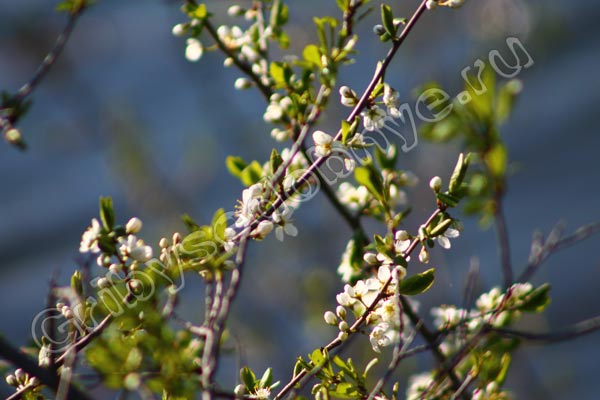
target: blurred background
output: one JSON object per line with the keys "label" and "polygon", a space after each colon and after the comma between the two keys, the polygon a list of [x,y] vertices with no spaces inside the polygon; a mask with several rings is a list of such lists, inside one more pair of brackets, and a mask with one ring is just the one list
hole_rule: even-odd
{"label": "blurred background", "polygon": [[[247,160],[265,160],[274,144],[262,116],[265,105],[258,91],[234,91],[233,82],[241,74],[222,67],[223,55],[209,52],[198,64],[184,60],[185,40],[171,36],[172,25],[185,20],[176,1],[102,0],[84,14],[63,54],[33,96],[33,108],[19,126],[30,147],[24,154],[2,142],[0,148],[0,332],[16,345],[27,344],[33,316],[44,307],[49,280],[54,273],[63,284],[75,268],[81,234],[98,212],[98,196],[113,196],[119,222],[138,215],[145,223],[145,240],[154,243],[175,231],[185,231],[179,216],[185,213],[206,224],[216,208],[232,209],[243,188],[226,170],[223,159],[231,153]],[[598,103],[600,99],[600,4],[582,0],[549,0],[542,2],[515,0],[471,0],[459,11],[440,9],[425,16],[412,32],[387,74],[388,81],[399,90],[402,100],[413,104],[411,89],[435,79],[454,95],[462,88],[461,70],[496,49],[507,56],[506,37],[518,36],[536,63],[519,74],[525,87],[512,118],[503,130],[514,166],[505,205],[514,267],[518,270],[526,263],[533,230],[549,231],[559,220],[566,220],[568,232],[583,224],[599,220],[600,190]],[[242,362],[259,372],[272,365],[276,379],[288,380],[296,357],[328,342],[336,332],[322,322],[323,311],[334,308],[334,295],[343,288],[334,272],[351,233],[323,196],[317,196],[294,214],[300,233],[281,244],[271,239],[250,246],[247,275],[235,306],[231,329],[240,344]],[[600,332],[573,341],[549,345],[525,344],[516,354],[507,384],[517,398],[592,399],[599,398]],[[518,327],[542,332],[556,330],[600,313],[598,236],[551,258],[535,277],[534,283],[551,282],[553,302],[543,316],[526,317]],[[67,20],[52,10],[56,2],[44,0],[0,0],[0,89],[14,92],[29,79]],[[434,251],[431,263],[437,267],[436,287],[420,297],[422,311],[434,304],[460,304],[466,273],[473,257],[480,259],[479,293],[501,283],[494,231],[480,229],[474,220],[464,219],[465,230],[450,252]],[[431,175],[447,175],[460,149],[419,143],[416,149],[400,156],[400,167],[414,172],[422,179],[419,186],[407,194],[415,206],[407,227],[417,228],[431,210],[433,199],[427,184]],[[370,32],[379,15],[376,11],[359,27],[359,62],[343,70],[339,81],[361,91],[370,79],[376,58],[382,58],[387,48]],[[292,52],[315,38],[311,15],[338,15],[334,1],[290,1]],[[199,321],[203,302],[201,285],[192,278],[186,281],[181,315]],[[428,355],[408,360],[396,373],[402,382],[409,374],[429,369],[433,361]],[[324,130],[335,129],[346,111],[334,104],[322,121]],[[237,377],[236,356],[228,357],[220,372],[222,382],[232,384]],[[418,1],[391,1],[397,15],[409,16]],[[213,1],[208,4],[222,22],[232,24],[224,12],[231,2]],[[1,379],[0,396],[10,393]]]}

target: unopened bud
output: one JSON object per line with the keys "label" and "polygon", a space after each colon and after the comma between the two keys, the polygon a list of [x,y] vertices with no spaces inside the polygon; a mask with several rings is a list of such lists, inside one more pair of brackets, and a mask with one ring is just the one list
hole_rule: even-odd
{"label": "unopened bud", "polygon": [[347,313],[346,308],[340,305],[339,304],[336,308],[336,313],[339,318],[343,320],[346,318]]}
{"label": "unopened bud", "polygon": [[371,265],[375,265],[379,263],[378,262],[377,255],[374,253],[366,253],[363,255],[363,259],[367,264]]}
{"label": "unopened bud", "polygon": [[324,319],[327,324],[330,325],[334,326],[337,325],[337,319],[336,315],[332,312],[330,311],[326,311],[324,314]]}
{"label": "unopened bud", "polygon": [[142,226],[142,221],[138,218],[134,217],[129,220],[126,225],[126,232],[129,234],[133,234],[137,233],[141,230]]}
{"label": "unopened bud", "polygon": [[432,190],[436,193],[438,193],[440,190],[442,185],[442,181],[440,177],[438,176],[434,176],[430,181],[429,185]]}

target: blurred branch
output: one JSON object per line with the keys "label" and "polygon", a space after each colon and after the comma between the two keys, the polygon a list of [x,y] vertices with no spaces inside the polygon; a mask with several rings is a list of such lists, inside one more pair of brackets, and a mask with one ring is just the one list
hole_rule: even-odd
{"label": "blurred branch", "polygon": [[550,343],[571,340],[600,330],[600,316],[597,316],[577,323],[568,328],[556,332],[538,333],[515,330],[504,328],[496,328],[492,326],[489,326],[485,329],[498,334],[504,337],[520,339],[531,341],[545,342]]}
{"label": "blurred branch", "polygon": [[[29,375],[38,378],[41,383],[56,391],[58,390],[60,383],[60,379],[55,370],[52,370],[40,367],[33,359],[13,347],[13,346],[0,335],[0,358],[4,359],[16,366],[23,369]],[[68,398],[76,400],[88,400],[92,398],[79,389],[71,385],[68,391]],[[5,400],[15,400],[21,397],[22,394],[36,385],[27,385],[19,390]]]}
{"label": "blurred branch", "polygon": [[497,236],[502,271],[504,282],[504,287],[509,287],[513,282],[513,275],[508,231],[503,210],[502,198],[503,194],[500,192],[496,194],[496,200],[495,198],[496,205],[494,213],[494,217]]}
{"label": "blurred branch", "polygon": [[557,225],[550,233],[547,240],[542,245],[542,237],[533,240],[530,258],[528,264],[518,279],[519,282],[525,282],[529,281],[538,269],[541,264],[551,255],[559,251],[570,247],[596,234],[600,233],[600,222],[581,226],[572,234],[562,238],[562,232],[563,228],[561,224]]}
{"label": "blurred branch", "polygon": [[84,1],[69,13],[69,18],[65,26],[61,32],[57,37],[51,50],[47,53],[42,62],[37,68],[32,77],[24,84],[20,88],[15,95],[5,98],[0,106],[0,130],[3,131],[5,139],[10,143],[24,150],[25,146],[19,131],[14,128],[14,125],[25,112],[28,106],[25,102],[26,99],[46,76],[62,52],[73,31],[77,21],[87,7],[87,3]]}

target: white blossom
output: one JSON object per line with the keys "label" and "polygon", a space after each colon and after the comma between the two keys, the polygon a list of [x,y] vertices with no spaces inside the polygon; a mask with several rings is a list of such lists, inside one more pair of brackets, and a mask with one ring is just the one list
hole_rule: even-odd
{"label": "white blossom", "polygon": [[375,352],[380,353],[382,347],[386,347],[396,343],[399,338],[398,332],[387,322],[382,322],[375,326],[371,332],[369,337],[372,347]]}
{"label": "white blossom", "polygon": [[257,183],[245,189],[242,193],[242,199],[236,212],[237,219],[234,225],[238,228],[246,227],[249,222],[253,220],[256,214],[260,210],[263,193],[262,183]]}
{"label": "white blossom", "polygon": [[460,231],[456,229],[452,228],[448,228],[442,235],[437,236],[436,241],[437,239],[438,244],[445,249],[449,249],[451,248],[451,244],[450,239],[456,238],[460,236]]}
{"label": "white blossom", "polygon": [[274,223],[278,225],[275,229],[275,236],[279,241],[283,241],[285,235],[295,237],[298,233],[298,229],[291,222],[291,217],[294,211],[293,207],[285,207],[283,211],[275,211],[272,216]]}
{"label": "white blossom", "polygon": [[198,39],[194,38],[188,38],[186,43],[185,56],[188,61],[195,62],[199,60],[203,56],[204,49],[201,43]]}
{"label": "white blossom", "polygon": [[101,252],[97,241],[101,233],[101,226],[98,220],[94,218],[91,222],[91,226],[84,232],[81,239],[79,251],[82,253],[93,252],[91,253],[96,253]]}
{"label": "white blossom", "polygon": [[370,199],[370,195],[366,187],[361,185],[356,187],[351,184],[347,182],[344,182],[339,185],[337,192],[337,195],[341,203],[349,207],[351,210],[356,211],[365,207],[368,203]]}
{"label": "white blossom", "polygon": [[407,231],[403,230],[400,230],[395,233],[395,237],[394,248],[397,254],[404,254],[409,247],[410,247],[411,241],[410,237]]}
{"label": "white blossom", "polygon": [[313,133],[312,137],[316,147],[315,150],[315,154],[319,157],[323,157],[329,155],[331,152],[333,137],[322,131],[318,130]]}
{"label": "white blossom", "polygon": [[361,114],[363,117],[363,124],[366,130],[373,131],[377,129],[381,129],[385,123],[385,117],[387,116],[386,112],[377,106],[374,106],[362,112]]}
{"label": "white blossom", "polygon": [[139,239],[133,235],[128,235],[126,239],[121,242],[120,251],[124,259],[125,258],[129,257],[136,261],[145,262],[152,258],[153,252],[152,248],[144,244],[143,240]]}

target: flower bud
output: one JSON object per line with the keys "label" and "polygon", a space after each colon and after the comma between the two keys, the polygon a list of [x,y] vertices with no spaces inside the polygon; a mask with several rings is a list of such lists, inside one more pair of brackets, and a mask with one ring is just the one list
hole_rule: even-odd
{"label": "flower bud", "polygon": [[387,32],[386,31],[383,25],[379,24],[373,26],[373,33],[379,36],[380,36]]}
{"label": "flower bud", "polygon": [[378,262],[377,255],[374,253],[366,253],[363,255],[363,259],[367,264],[371,265],[375,265],[379,263]]}
{"label": "flower bud", "polygon": [[103,289],[107,288],[111,286],[110,282],[107,278],[103,277],[104,278],[99,278],[97,282],[97,286],[101,289]]}
{"label": "flower bud", "polygon": [[426,4],[426,8],[429,10],[432,10],[436,8],[437,6],[437,0],[428,0]]}
{"label": "flower bud", "polygon": [[327,324],[330,325],[334,326],[337,325],[337,319],[336,315],[332,312],[330,311],[326,311],[324,314],[324,319]]}
{"label": "flower bud", "polygon": [[419,261],[425,264],[427,264],[429,261],[429,254],[427,248],[424,246],[423,246],[419,254]]}
{"label": "flower bud", "polygon": [[338,329],[342,332],[347,332],[349,330],[349,326],[347,322],[345,321],[341,321],[338,325]]}
{"label": "flower bud", "polygon": [[240,398],[243,397],[246,391],[246,389],[244,385],[243,384],[239,384],[234,388],[234,392],[235,396]]}
{"label": "flower bud", "polygon": [[6,377],[6,383],[11,386],[17,386],[18,383],[16,377],[13,375],[11,374]]}
{"label": "flower bud", "polygon": [[236,80],[234,84],[235,89],[240,90],[244,90],[250,88],[252,85],[251,81],[246,78],[241,77],[237,79]]}
{"label": "flower bud", "polygon": [[227,13],[230,17],[240,16],[244,14],[245,12],[245,10],[239,5],[233,5],[228,8]]}
{"label": "flower bud", "polygon": [[231,57],[226,57],[223,63],[224,67],[232,67],[230,66],[234,65],[234,59]]}
{"label": "flower bud", "polygon": [[186,29],[186,25],[181,23],[176,25],[172,28],[172,34],[175,36],[183,36],[185,33]]}
{"label": "flower bud", "polygon": [[129,220],[126,225],[126,232],[129,234],[133,234],[137,233],[141,230],[142,226],[142,221],[138,218],[134,217]]}
{"label": "flower bud", "polygon": [[175,232],[172,238],[173,244],[179,244],[181,241],[181,235],[177,232]]}
{"label": "flower bud", "polygon": [[27,377],[27,374],[23,371],[24,370],[20,368],[16,370],[15,371],[14,375],[18,383],[23,383]]}
{"label": "flower bud", "polygon": [[338,340],[343,341],[347,340],[348,336],[348,333],[346,332],[339,332],[339,333],[337,337]]}
{"label": "flower bud", "polygon": [[346,308],[340,305],[339,304],[336,308],[336,313],[339,318],[343,320],[346,318],[347,312]]}
{"label": "flower bud", "polygon": [[430,181],[429,185],[432,190],[436,193],[439,193],[440,190],[442,185],[442,181],[440,177],[438,176],[434,176]]}

